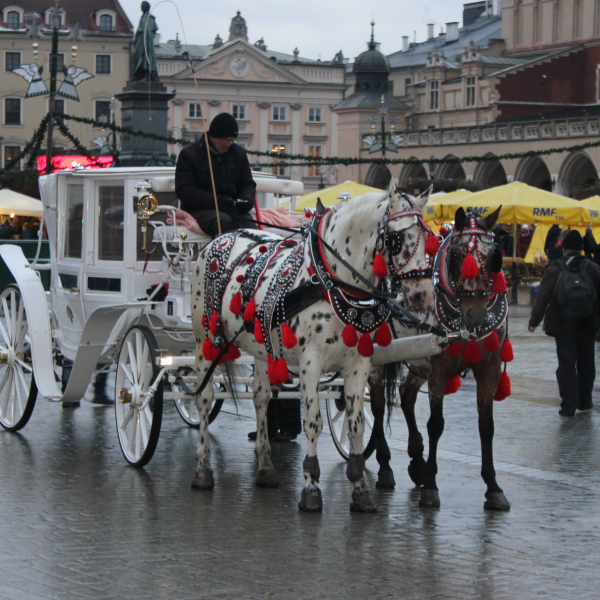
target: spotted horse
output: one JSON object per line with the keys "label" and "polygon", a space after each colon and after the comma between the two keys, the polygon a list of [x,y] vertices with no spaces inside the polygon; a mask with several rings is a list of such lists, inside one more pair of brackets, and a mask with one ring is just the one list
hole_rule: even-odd
{"label": "spotted horse", "polygon": [[[281,384],[289,378],[288,365],[297,371],[305,409],[304,430],[308,444],[308,453],[303,462],[304,485],[299,504],[299,510],[314,512],[322,511],[317,443],[322,430],[322,418],[319,406],[319,384],[322,373],[339,371],[344,381],[344,391],[349,429],[350,456],[346,473],[353,486],[351,510],[373,513],[378,507],[364,480],[363,436],[364,430],[363,394],[371,366],[370,356],[374,353],[373,341],[384,346],[392,341],[387,321],[390,313],[385,302],[368,290],[385,290],[385,284],[425,264],[425,236],[416,236],[414,210],[423,208],[428,195],[414,199],[403,196],[393,180],[387,193],[371,193],[357,198],[339,211],[318,210],[311,225],[303,230],[302,241],[297,241],[254,231],[237,231],[220,236],[202,251],[195,267],[192,285],[192,320],[196,343],[196,368],[200,379],[208,379],[212,362],[221,357],[235,360],[241,348],[255,358],[253,389],[257,423],[256,453],[258,460],[258,486],[277,487],[278,478],[271,462],[266,417],[271,385]],[[214,478],[210,463],[208,415],[213,399],[213,387],[208,384],[195,395],[200,424],[197,454],[198,464],[192,487],[204,490],[214,489]],[[394,296],[389,289],[385,298]]]}

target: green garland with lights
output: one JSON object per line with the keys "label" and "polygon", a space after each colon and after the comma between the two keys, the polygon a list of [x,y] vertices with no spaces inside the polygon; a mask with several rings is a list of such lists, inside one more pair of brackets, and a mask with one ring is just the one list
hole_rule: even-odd
{"label": "green garland with lights", "polygon": [[49,115],[46,115],[42,120],[33,135],[31,139],[24,147],[18,156],[14,157],[6,167],[6,170],[13,170],[25,156],[29,155],[26,165],[26,168],[33,168],[35,160],[40,150],[49,121]]}

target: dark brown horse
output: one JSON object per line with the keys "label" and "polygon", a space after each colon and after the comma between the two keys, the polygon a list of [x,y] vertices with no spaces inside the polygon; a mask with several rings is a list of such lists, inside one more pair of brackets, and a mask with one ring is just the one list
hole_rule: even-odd
{"label": "dark brown horse", "polygon": [[[441,506],[436,482],[438,442],[444,430],[443,399],[446,394],[456,392],[460,384],[460,374],[471,368],[477,383],[477,402],[482,453],[482,476],[487,486],[485,509],[510,510],[510,504],[497,483],[493,462],[493,402],[510,394],[508,378],[502,371],[502,360],[512,360],[512,352],[508,344],[505,348],[507,306],[505,282],[500,272],[502,261],[498,248],[494,245],[491,230],[498,218],[500,208],[485,219],[459,209],[456,214],[454,228],[444,241],[435,262],[434,273],[434,299],[427,312],[429,321],[450,331],[463,331],[464,340],[453,344],[445,352],[429,359],[429,366],[413,365],[400,389],[401,403],[409,431],[408,452],[411,461],[407,472],[416,485],[423,487],[419,506],[430,508]],[[385,376],[371,373],[371,393],[372,409],[375,419],[373,435],[365,452],[376,451],[380,468],[377,486],[381,488],[394,487],[393,473],[389,465],[390,453],[384,437]],[[428,384],[431,414],[427,425],[429,440],[429,454],[425,461],[423,439],[416,422],[414,408],[419,390],[427,380]]]}

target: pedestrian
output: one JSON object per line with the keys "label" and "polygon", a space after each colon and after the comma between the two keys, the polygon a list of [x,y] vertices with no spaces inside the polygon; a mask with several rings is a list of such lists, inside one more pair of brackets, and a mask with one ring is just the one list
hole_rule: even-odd
{"label": "pedestrian", "polygon": [[506,231],[502,228],[500,224],[496,223],[493,229],[494,238],[494,242],[499,248],[503,255],[504,254],[503,250],[505,235],[506,237]]}
{"label": "pedestrian", "polygon": [[210,152],[222,234],[240,228],[253,229],[257,228],[247,213],[253,208],[256,191],[256,187],[245,150],[235,142],[238,135],[238,124],[234,117],[227,113],[220,113],[212,121],[207,135],[183,148],[177,160],[176,173],[176,193],[181,202],[181,208],[194,217],[203,231],[214,238],[219,235],[219,228],[207,149],[207,139]]}
{"label": "pedestrian", "polygon": [[28,223],[24,223],[23,226],[22,240],[34,240],[33,231],[32,233],[31,225]]}
{"label": "pedestrian", "polygon": [[600,329],[599,303],[600,293],[600,267],[582,255],[583,238],[576,229],[567,233],[562,242],[563,257],[547,264],[531,314],[528,330],[532,333],[543,319],[545,334],[555,338],[558,360],[557,379],[561,401],[560,416],[574,416],[577,409],[583,411],[593,408],[592,394],[595,378],[595,353],[594,340],[596,332]]}
{"label": "pedestrian", "polygon": [[593,261],[600,266],[600,245],[596,241],[591,228],[591,222],[587,228],[585,234],[584,242],[584,246],[589,254]]}
{"label": "pedestrian", "polygon": [[531,226],[524,224],[521,229],[521,235],[519,236],[517,249],[518,251],[518,256],[524,259],[531,243],[533,234],[530,227]]}
{"label": "pedestrian", "polygon": [[554,224],[550,229],[547,235],[544,247],[544,250],[547,256],[549,261],[561,259],[562,255],[562,251],[559,244],[560,238],[562,231],[558,225]]}

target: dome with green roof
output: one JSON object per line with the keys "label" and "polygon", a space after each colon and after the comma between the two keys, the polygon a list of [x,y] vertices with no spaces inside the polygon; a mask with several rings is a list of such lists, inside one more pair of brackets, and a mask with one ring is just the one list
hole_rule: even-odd
{"label": "dome with green roof", "polygon": [[391,73],[391,67],[388,58],[382,53],[377,50],[377,44],[374,39],[374,27],[375,23],[371,21],[372,29],[371,39],[368,43],[368,50],[359,55],[356,59],[353,66],[353,73],[357,74],[376,73]]}

